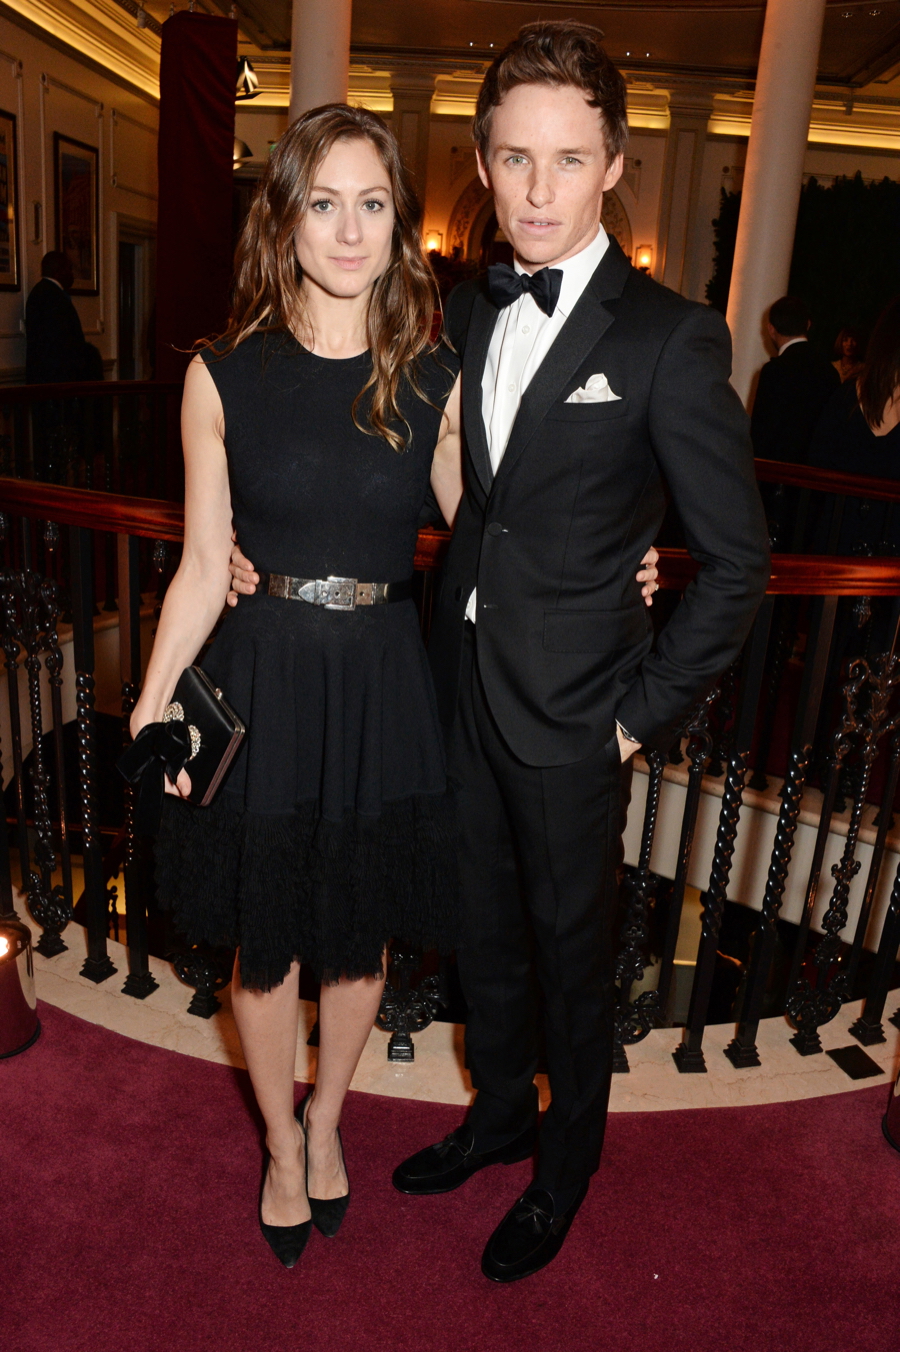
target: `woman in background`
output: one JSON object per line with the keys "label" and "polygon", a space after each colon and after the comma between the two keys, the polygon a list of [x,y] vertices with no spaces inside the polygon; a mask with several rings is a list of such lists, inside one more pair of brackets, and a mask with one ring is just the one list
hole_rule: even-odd
{"label": "woman in background", "polygon": [[833,353],[835,359],[832,363],[840,378],[842,383],[857,376],[862,368],[864,345],[862,331],[855,327],[847,326],[840,331],[835,341]]}
{"label": "woman in background", "polygon": [[[900,479],[900,296],[883,310],[871,334],[865,359],[855,379],[846,381],[831,397],[814,432],[810,450],[811,466],[875,478]],[[887,503],[847,497],[836,547],[839,554],[900,554],[900,510]],[[819,530],[818,547],[825,550],[831,513],[826,512]]]}

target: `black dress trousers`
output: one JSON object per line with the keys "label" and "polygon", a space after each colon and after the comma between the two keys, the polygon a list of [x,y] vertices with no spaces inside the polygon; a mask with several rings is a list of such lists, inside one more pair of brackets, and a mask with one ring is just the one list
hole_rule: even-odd
{"label": "black dress trousers", "polygon": [[535,975],[542,988],[546,1053],[552,1098],[540,1135],[537,1185],[559,1192],[572,1187],[597,1170],[603,1141],[611,1077],[613,1040],[613,923],[621,832],[630,789],[630,767],[622,768],[616,735],[597,753],[572,764],[546,768],[526,765],[509,750],[490,713],[475,662],[476,627],[467,622],[459,708],[449,747],[449,774],[457,786],[461,828],[462,941],[458,951],[459,972],[468,1007],[466,1042],[468,1065],[477,1094],[469,1118],[479,1150],[498,1145],[526,1128],[537,1112],[533,1080],[537,1069],[539,1038]]}

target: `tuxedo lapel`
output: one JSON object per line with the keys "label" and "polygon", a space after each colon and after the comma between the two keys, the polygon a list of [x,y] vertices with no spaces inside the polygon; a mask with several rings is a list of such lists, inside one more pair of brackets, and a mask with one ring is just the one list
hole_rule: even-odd
{"label": "tuxedo lapel", "polygon": [[463,420],[469,454],[476,473],[486,494],[490,493],[493,476],[482,407],[482,382],[487,356],[497,317],[497,309],[481,291],[473,304],[466,341],[462,372]]}
{"label": "tuxedo lapel", "polygon": [[608,300],[616,300],[621,294],[630,271],[630,264],[615,240],[611,238],[606,253],[524,393],[498,472],[498,477],[509,474],[543,419],[614,319],[614,312],[603,303]]}

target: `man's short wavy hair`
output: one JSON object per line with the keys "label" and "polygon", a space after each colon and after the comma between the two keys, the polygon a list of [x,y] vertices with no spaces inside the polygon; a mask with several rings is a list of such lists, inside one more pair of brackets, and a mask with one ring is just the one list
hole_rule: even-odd
{"label": "man's short wavy hair", "polygon": [[514,40],[496,57],[486,74],[478,97],[473,127],[473,138],[483,160],[487,164],[490,128],[493,111],[513,88],[525,84],[544,84],[553,87],[571,86],[581,90],[590,106],[599,110],[610,162],[625,149],[628,137],[625,80],[603,49],[601,31],[592,25],[563,20],[536,22],[523,26]]}

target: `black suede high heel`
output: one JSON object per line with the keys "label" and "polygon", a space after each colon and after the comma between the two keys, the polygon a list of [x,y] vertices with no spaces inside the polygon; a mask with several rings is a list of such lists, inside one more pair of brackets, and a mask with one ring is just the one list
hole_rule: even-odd
{"label": "black suede high heel", "polygon": [[[350,1200],[349,1183],[348,1178],[348,1193],[340,1197],[331,1199],[318,1199],[308,1195],[312,1222],[324,1237],[332,1238],[337,1234],[348,1208]],[[305,1116],[307,1106],[312,1095],[308,1094],[297,1107],[295,1115],[307,1139],[307,1149],[306,1160],[308,1180],[309,1155]],[[344,1156],[340,1127],[337,1131],[338,1141],[341,1151],[341,1159],[346,1174],[346,1164]]]}
{"label": "black suede high heel", "polygon": [[270,1152],[265,1150],[258,1210],[259,1223],[262,1234],[272,1251],[285,1268],[289,1269],[296,1265],[308,1241],[312,1226],[312,1218],[299,1224],[288,1226],[277,1226],[266,1223],[262,1218],[262,1197],[270,1160]]}

